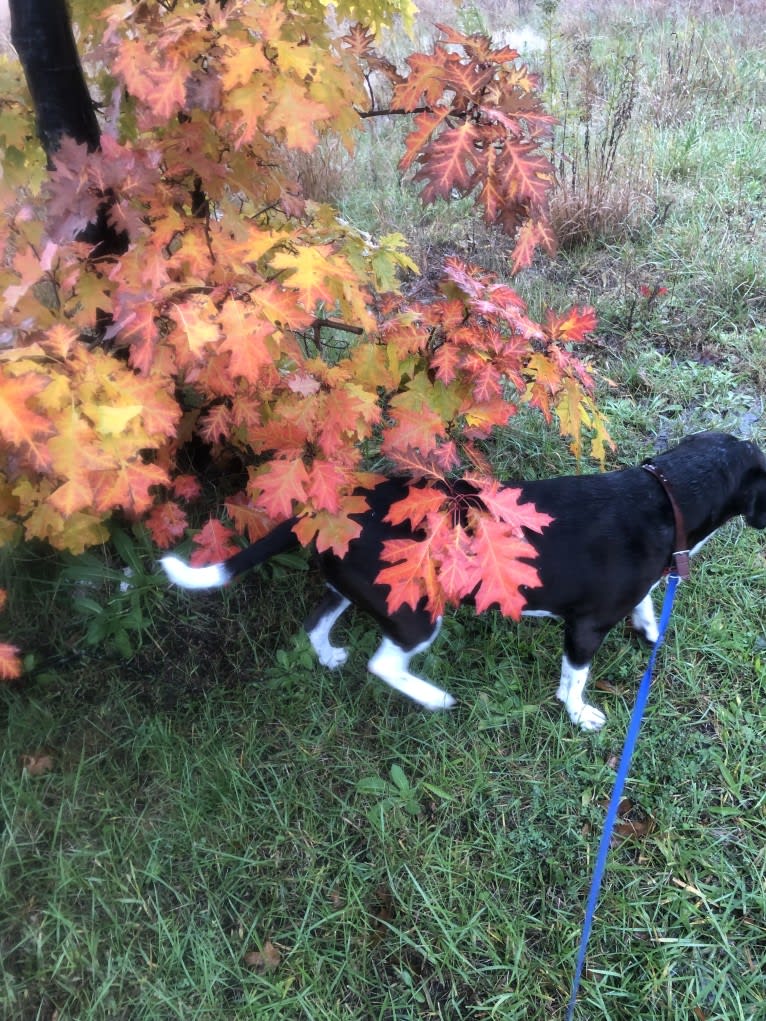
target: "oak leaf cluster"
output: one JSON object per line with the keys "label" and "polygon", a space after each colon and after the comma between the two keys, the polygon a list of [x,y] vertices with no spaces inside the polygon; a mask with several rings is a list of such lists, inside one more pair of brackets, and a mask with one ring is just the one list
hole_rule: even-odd
{"label": "oak leaf cluster", "polygon": [[[15,66],[1,67],[0,138],[5,153],[0,208],[6,227],[0,239],[0,542],[39,540],[75,554],[106,540],[112,514],[145,524],[159,548],[175,545],[189,533],[189,509],[200,493],[182,455],[192,438],[205,444],[214,460],[236,457],[247,467],[243,489],[226,500],[228,524],[210,523],[198,533],[195,563],[225,556],[235,548],[235,532],[254,540],[285,516],[298,515],[300,540],[342,553],[358,532],[359,488],[375,481],[369,465],[422,466],[401,514],[412,517],[424,536],[414,552],[391,549],[385,576],[395,603],[427,598],[433,610],[479,585],[477,602],[519,613],[519,584],[533,583],[521,530],[542,526],[533,508],[512,506],[493,489],[480,445],[526,402],[554,420],[579,453],[585,436],[599,458],[609,437],[593,400],[593,379],[575,347],[596,327],[592,310],[579,308],[535,322],[513,287],[457,259],[448,259],[440,287],[426,298],[407,300],[398,281],[418,272],[399,233],[374,239],[341,219],[333,208],[307,200],[291,170],[290,150],[312,153],[324,133],[336,134],[350,152],[370,117],[397,116],[411,120],[400,167],[420,185],[425,203],[472,194],[485,218],[509,238],[513,271],[529,265],[537,249],[553,250],[546,200],[555,177],[546,150],[552,123],[539,102],[538,82],[511,49],[444,27],[432,53],[412,55],[400,69],[379,53],[371,28],[349,24],[331,31],[322,4],[248,0],[118,3],[82,19],[80,39],[93,87],[102,98],[99,149],[63,136],[49,166],[33,138],[34,121]],[[482,497],[460,524],[437,482],[467,465]],[[100,216],[124,242],[122,254],[104,254],[82,236]],[[414,14],[407,2],[364,4],[368,25]],[[0,672],[18,672],[12,649],[0,645]],[[359,16],[359,5],[340,5],[338,17]],[[501,535],[507,552],[502,562],[493,559]]]}

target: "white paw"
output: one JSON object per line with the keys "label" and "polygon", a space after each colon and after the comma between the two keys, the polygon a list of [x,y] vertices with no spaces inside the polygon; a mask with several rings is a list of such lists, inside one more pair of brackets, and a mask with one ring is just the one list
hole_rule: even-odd
{"label": "white paw", "polygon": [[397,675],[388,675],[378,674],[384,682],[415,701],[424,708],[431,711],[439,711],[449,709],[456,704],[455,698],[442,689],[416,676],[407,672]]}
{"label": "white paw", "polygon": [[606,718],[605,714],[593,706],[584,704],[577,712],[571,712],[570,716],[574,724],[579,725],[582,730],[590,732],[595,732],[601,729],[606,723]]}
{"label": "white paw", "polygon": [[646,641],[651,644],[656,644],[659,637],[659,631],[657,625],[653,623],[653,625],[644,629],[642,633]]}
{"label": "white paw", "polygon": [[347,661],[348,655],[347,649],[341,647],[325,646],[318,655],[319,660],[322,665],[331,669],[337,669]]}
{"label": "white paw", "polygon": [[440,694],[432,699],[421,703],[425,708],[431,711],[441,711],[451,709],[456,703],[456,699],[447,692],[440,692]]}

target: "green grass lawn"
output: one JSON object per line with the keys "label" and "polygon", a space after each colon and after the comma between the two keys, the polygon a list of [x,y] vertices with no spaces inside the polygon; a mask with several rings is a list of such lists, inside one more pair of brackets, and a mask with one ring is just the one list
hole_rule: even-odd
{"label": "green grass lawn", "polygon": [[[60,576],[40,553],[2,562],[13,639],[27,651],[29,674],[20,685],[0,688],[0,813],[0,1020],[7,1021],[408,1021],[412,1019],[563,1020],[604,809],[647,652],[626,629],[615,628],[594,662],[592,697],[609,716],[598,736],[576,731],[554,697],[562,651],[558,624],[453,613],[420,669],[459,700],[449,714],[427,715],[365,673],[377,637],[360,614],[338,625],[353,654],[337,674],[316,665],[299,627],[321,586],[302,558],[283,558],[227,591],[193,595],[166,589],[153,572],[153,553],[125,535],[108,562],[87,559]],[[755,42],[761,19],[718,21],[708,3],[691,29],[672,5],[606,5],[615,16],[598,19],[589,5],[561,3],[546,28],[537,5],[519,4],[551,41],[555,69],[582,76],[576,28],[589,42],[605,106],[626,50],[640,52],[640,90],[615,166],[641,202],[641,216],[621,220],[617,194],[600,195],[599,218],[577,214],[590,233],[573,238],[556,261],[523,274],[516,284],[533,306],[595,303],[602,326],[590,353],[605,378],[600,397],[619,447],[609,466],[631,463],[699,428],[728,428],[766,445],[766,250],[763,54]],[[764,537],[734,522],[705,546],[679,595],[630,776],[595,922],[577,1014],[579,1021],[763,1021],[766,1017],[766,569]],[[333,197],[361,227],[412,232],[420,260],[455,252],[503,268],[502,251],[454,206],[422,211],[396,177],[391,142],[381,138],[361,153],[357,176],[376,190]],[[574,470],[564,443],[528,415],[489,447],[499,474],[538,475]],[[668,288],[655,303],[641,298],[641,284]],[[133,566],[133,589],[120,591],[123,564]],[[641,180],[627,170],[641,160]]]}
{"label": "green grass lawn", "polygon": [[[597,737],[575,731],[553,697],[560,650],[557,624],[528,620],[516,625],[462,611],[446,621],[442,640],[425,658],[426,672],[460,699],[453,713],[427,716],[365,674],[364,663],[376,640],[362,617],[351,618],[346,636],[355,651],[337,676],[314,664],[297,626],[314,581],[276,567],[226,593],[194,598],[173,592],[155,606],[142,649],[126,663],[93,649],[63,666],[44,668],[33,685],[0,692],[5,722],[0,793],[4,822],[0,902],[5,1017],[102,1019],[277,1018],[563,1018],[595,848],[645,650],[618,628],[596,659],[594,697],[609,713],[607,728]],[[756,1019],[764,1016],[766,769],[763,752],[763,707],[766,694],[765,577],[760,539],[733,526],[707,546],[680,596],[630,777],[592,939],[579,1017]]]}

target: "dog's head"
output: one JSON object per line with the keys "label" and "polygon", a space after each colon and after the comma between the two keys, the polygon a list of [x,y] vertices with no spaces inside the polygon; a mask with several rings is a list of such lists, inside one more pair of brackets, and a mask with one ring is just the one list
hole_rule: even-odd
{"label": "dog's head", "polygon": [[661,456],[660,463],[667,459],[673,485],[678,480],[680,493],[686,492],[699,506],[713,507],[710,524],[717,526],[731,517],[742,515],[749,526],[759,529],[766,529],[766,457],[756,444],[723,432],[712,431],[694,434],[683,439],[678,447]]}

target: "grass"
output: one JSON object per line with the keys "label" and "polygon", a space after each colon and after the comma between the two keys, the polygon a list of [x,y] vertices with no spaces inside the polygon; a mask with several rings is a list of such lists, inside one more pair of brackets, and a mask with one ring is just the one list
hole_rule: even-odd
{"label": "grass", "polygon": [[[609,712],[608,728],[594,738],[574,732],[552,697],[559,652],[556,625],[526,620],[519,627],[461,612],[446,621],[444,638],[424,662],[430,676],[460,697],[459,709],[448,715],[424,716],[365,676],[364,661],[375,641],[361,617],[350,620],[351,662],[337,677],[316,666],[294,630],[316,581],[303,575],[296,606],[296,575],[278,567],[225,595],[165,598],[152,608],[143,647],[127,664],[93,649],[67,669],[40,666],[35,684],[2,693],[5,716],[0,795],[7,828],[2,853],[1,921],[5,1017],[21,1019],[63,1017],[85,1019],[562,1017],[594,849],[644,652],[622,633],[611,636],[597,660],[597,699]],[[715,542],[683,590],[628,787],[628,815],[648,824],[613,850],[591,948],[580,1016],[662,1018],[758,1018],[763,1008],[764,769],[761,710],[766,692],[766,642],[761,611],[766,588],[757,538],[733,526]],[[45,754],[53,761],[39,776],[19,764]]]}
{"label": "grass", "polygon": [[[29,652],[25,683],[0,689],[0,806],[5,826],[0,849],[1,1021],[271,1021],[378,1021],[563,1018],[601,821],[646,652],[625,630],[615,628],[595,661],[593,697],[609,715],[600,735],[575,732],[553,696],[561,649],[557,624],[526,619],[519,626],[464,610],[451,616],[421,669],[460,700],[451,714],[426,716],[365,674],[377,638],[361,615],[338,625],[353,654],[338,674],[318,667],[299,628],[320,587],[303,560],[279,560],[228,592],[188,596],[159,586],[146,548],[125,534],[113,566],[83,562],[63,575],[39,554],[2,562],[14,639]],[[720,426],[765,443],[764,218],[763,65],[745,3],[724,23],[707,3],[692,24],[674,4],[549,5],[551,21],[522,0],[516,5],[554,45],[552,69],[574,68],[577,38],[588,38],[593,82],[609,83],[630,40],[640,41],[639,92],[614,157],[615,191],[592,226],[550,265],[541,263],[516,281],[533,308],[593,302],[601,320],[590,354],[606,378],[601,398],[619,446],[613,464],[630,463],[696,429]],[[620,1021],[759,1021],[766,1016],[766,762],[762,752],[766,670],[764,538],[734,522],[706,546],[682,588],[635,757],[597,915],[577,1017]],[[471,222],[467,204],[422,209],[397,174],[395,140],[385,133],[365,141],[353,179],[370,185],[335,197],[347,217],[373,231],[404,230],[429,280],[448,251],[503,270],[505,245]],[[500,474],[544,475],[574,468],[566,448],[540,421],[527,415],[489,451]],[[640,217],[621,217],[637,186],[627,164],[642,160]],[[330,149],[317,173],[317,189],[340,188]],[[611,92],[594,95],[593,137]],[[133,588],[121,592],[122,564],[133,566]],[[667,287],[667,294],[649,302],[640,285]],[[507,5],[480,12],[496,28]]]}

